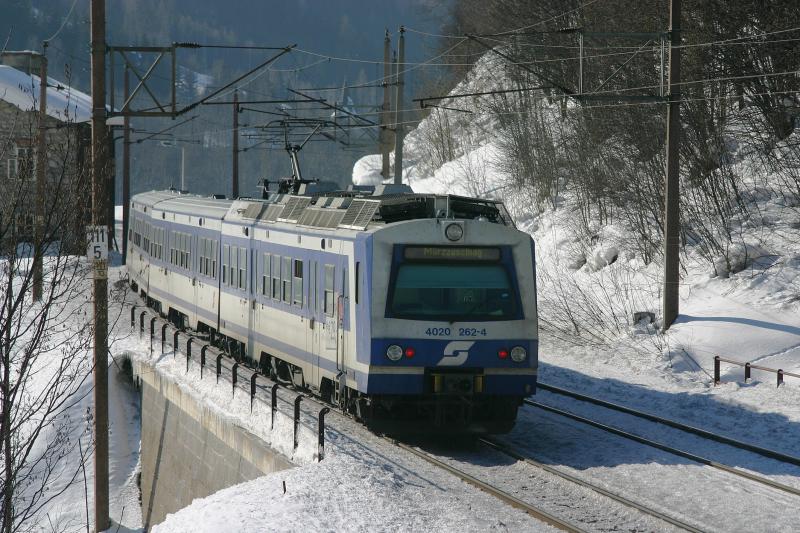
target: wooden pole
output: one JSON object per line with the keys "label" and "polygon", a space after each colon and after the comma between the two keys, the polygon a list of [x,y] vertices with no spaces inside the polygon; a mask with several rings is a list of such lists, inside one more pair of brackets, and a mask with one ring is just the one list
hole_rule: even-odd
{"label": "wooden pole", "polygon": [[665,214],[663,311],[663,329],[667,330],[679,315],[679,244],[680,230],[679,207],[679,154],[680,132],[680,75],[681,43],[680,34],[681,0],[670,0],[670,31],[669,68],[669,103],[667,113],[666,153]]}
{"label": "wooden pole", "polygon": [[[107,260],[94,261],[93,275],[94,339],[93,399],[94,403],[94,439],[95,443],[94,462],[94,525],[96,533],[109,528],[108,408],[108,352],[107,339],[108,321]],[[92,222],[94,226],[106,226],[108,194],[106,189],[108,181],[108,132],[106,124],[105,49],[105,0],[91,0],[91,76],[92,98]]]}
{"label": "wooden pole", "polygon": [[235,90],[233,100],[233,120],[232,165],[232,198],[235,199],[239,197],[239,167],[238,163],[239,147],[239,121],[238,117],[239,113],[238,98],[238,90]]}
{"label": "wooden pole", "polygon": [[395,119],[395,157],[394,180],[394,184],[402,184],[403,154],[404,130],[403,124],[404,90],[405,55],[404,48],[404,27],[401,26],[398,48],[397,77],[397,91]]}
{"label": "wooden pole", "polygon": [[33,284],[33,299],[41,302],[43,291],[43,273],[45,201],[45,187],[47,160],[46,128],[47,124],[47,60],[45,55],[47,43],[44,43],[43,53],[40,57],[40,88],[38,122],[38,134],[36,158],[36,184],[34,230]]}
{"label": "wooden pole", "polygon": [[[123,213],[122,228],[122,241],[123,263],[127,264],[127,257],[130,199],[130,152],[131,148],[130,139],[130,118],[127,113],[129,106],[123,108],[123,146],[122,209]],[[124,101],[128,101],[130,88],[129,81],[129,70],[126,64],[124,71]]]}
{"label": "wooden pole", "polygon": [[380,149],[382,157],[382,166],[381,175],[384,180],[389,179],[390,173],[391,131],[388,126],[390,120],[391,98],[392,67],[390,53],[391,40],[388,30],[386,30],[384,44],[384,57],[383,100],[381,110],[380,145]]}

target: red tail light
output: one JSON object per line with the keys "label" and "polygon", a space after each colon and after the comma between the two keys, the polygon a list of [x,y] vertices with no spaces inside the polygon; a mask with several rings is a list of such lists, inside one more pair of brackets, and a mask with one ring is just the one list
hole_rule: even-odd
{"label": "red tail light", "polygon": [[410,347],[406,347],[404,353],[406,358],[413,358],[415,354],[415,350],[413,347],[409,346]]}
{"label": "red tail light", "polygon": [[498,357],[501,359],[507,359],[509,355],[509,351],[508,350],[503,348],[498,350]]}

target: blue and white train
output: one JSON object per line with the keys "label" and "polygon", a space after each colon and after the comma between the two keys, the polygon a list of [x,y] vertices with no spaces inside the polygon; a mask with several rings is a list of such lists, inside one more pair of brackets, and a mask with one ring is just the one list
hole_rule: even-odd
{"label": "blue and white train", "polygon": [[320,192],[319,184],[301,184],[295,194],[272,194],[269,199],[216,199],[170,191],[137,194],[131,202],[127,265],[132,287],[154,308],[181,326],[205,333],[240,359],[259,366],[275,379],[313,390],[325,400],[347,409],[379,431],[495,433],[510,431],[523,398],[534,393],[537,381],[538,339],[534,243],[529,235],[516,229],[502,203],[454,196],[414,194],[406,187],[392,190]]}

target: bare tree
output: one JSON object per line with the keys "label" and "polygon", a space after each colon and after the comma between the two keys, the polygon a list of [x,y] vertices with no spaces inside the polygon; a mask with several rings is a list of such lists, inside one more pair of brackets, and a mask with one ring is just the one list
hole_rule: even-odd
{"label": "bare tree", "polygon": [[[586,275],[579,271],[581,254],[589,254],[608,226],[618,226],[614,245],[633,253],[644,266],[661,259],[663,228],[664,149],[664,106],[617,101],[606,93],[659,96],[661,46],[657,38],[628,38],[607,32],[662,32],[667,25],[667,0],[645,3],[629,0],[590,3],[541,0],[459,0],[452,5],[452,22],[444,33],[476,36],[448,53],[454,68],[453,84],[481,69],[481,54],[504,59],[492,70],[502,88],[526,89],[522,92],[482,97],[495,127],[496,169],[508,179],[515,211],[535,219],[540,213],[566,208],[558,218],[571,220],[577,251],[567,260],[570,279],[560,277],[565,273],[540,270],[541,287],[550,285],[554,292],[541,296],[543,325],[594,342],[630,323],[630,311],[647,309],[652,295],[610,299],[596,280],[612,286],[623,272],[619,266]],[[684,41],[682,98],[681,201],[683,250],[704,260],[714,273],[723,275],[740,270],[765,253],[743,230],[764,218],[760,211],[767,196],[786,209],[800,210],[800,160],[795,130],[800,104],[797,99],[800,32],[785,21],[797,19],[800,9],[792,0],[735,1],[723,0],[686,0],[683,19]],[[578,35],[582,35],[582,98],[564,97],[579,90]],[[446,51],[456,42],[451,34],[442,38],[440,50]],[[580,313],[565,307],[565,303],[584,301]],[[602,325],[595,331],[587,330],[586,320]],[[467,73],[470,61],[479,65]],[[531,90],[543,86],[554,87],[548,90]],[[596,90],[603,98],[591,97]]]}
{"label": "bare tree", "polygon": [[[91,359],[87,356],[91,340],[91,321],[87,318],[86,263],[74,254],[84,248],[83,214],[87,212],[86,182],[87,168],[81,164],[79,143],[82,127],[48,119],[48,163],[42,245],[34,248],[31,228],[35,186],[33,163],[16,161],[3,181],[0,215],[0,370],[2,375],[0,423],[2,468],[0,483],[2,490],[2,533],[29,530],[40,520],[50,504],[71,487],[82,471],[84,452],[75,461],[76,440],[82,437],[88,426],[85,421],[73,420],[71,410],[91,392]],[[32,132],[36,121],[35,113],[19,111],[15,125],[0,143],[0,161],[12,151],[18,156],[14,141],[26,128]],[[32,299],[33,263],[40,259],[44,269],[43,299],[37,302]],[[30,149],[24,156],[34,160]]]}

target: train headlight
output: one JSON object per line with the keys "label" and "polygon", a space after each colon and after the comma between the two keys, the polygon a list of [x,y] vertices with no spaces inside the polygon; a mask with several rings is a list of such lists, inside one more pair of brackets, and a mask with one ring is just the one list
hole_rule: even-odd
{"label": "train headlight", "polygon": [[445,229],[445,235],[448,240],[452,241],[456,241],[460,240],[463,236],[464,231],[462,225],[455,223],[450,223]]}
{"label": "train headlight", "polygon": [[399,345],[393,344],[387,347],[386,353],[386,357],[392,361],[395,362],[401,359],[403,355],[403,349]]}
{"label": "train headlight", "polygon": [[512,349],[510,353],[511,359],[515,362],[520,363],[524,361],[527,356],[527,352],[525,348],[521,346],[517,346]]}

